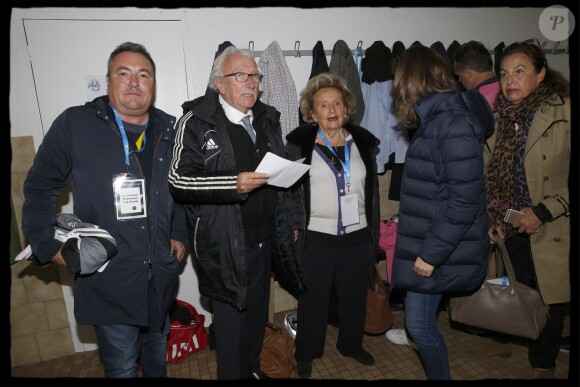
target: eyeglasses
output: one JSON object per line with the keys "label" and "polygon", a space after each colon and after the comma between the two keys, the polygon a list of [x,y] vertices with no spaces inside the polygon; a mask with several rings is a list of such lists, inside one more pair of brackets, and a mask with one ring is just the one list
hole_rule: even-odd
{"label": "eyeglasses", "polygon": [[258,73],[250,73],[252,74],[241,72],[238,72],[229,74],[223,76],[223,78],[233,76],[235,76],[236,81],[241,82],[246,82],[251,75],[253,81],[256,83],[260,83],[263,77],[263,75]]}

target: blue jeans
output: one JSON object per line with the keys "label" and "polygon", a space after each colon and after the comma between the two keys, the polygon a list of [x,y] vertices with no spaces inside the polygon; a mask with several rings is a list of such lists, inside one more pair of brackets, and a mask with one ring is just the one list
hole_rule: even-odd
{"label": "blue jeans", "polygon": [[405,299],[405,319],[406,327],[411,337],[416,344],[419,350],[427,376],[428,380],[451,380],[447,347],[443,338],[436,325],[436,318],[438,307],[442,297],[442,294],[424,294],[407,291]]}
{"label": "blue jeans", "polygon": [[161,331],[151,331],[146,327],[127,325],[96,325],[95,330],[104,367],[105,377],[112,378],[138,378],[138,361],[141,363],[142,377],[166,377],[166,358],[167,338],[170,324],[165,324],[165,329]]}
{"label": "blue jeans", "polygon": [[148,292],[148,327],[131,325],[95,325],[95,331],[104,367],[105,378],[138,378],[138,364],[140,364],[143,377],[163,378],[167,376],[166,360],[167,354],[167,342],[170,324],[168,315],[162,323],[158,318],[154,282],[150,273]]}

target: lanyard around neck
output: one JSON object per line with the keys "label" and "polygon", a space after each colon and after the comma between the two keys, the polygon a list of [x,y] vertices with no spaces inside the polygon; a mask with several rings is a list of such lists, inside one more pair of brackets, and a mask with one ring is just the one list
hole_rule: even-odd
{"label": "lanyard around neck", "polygon": [[344,129],[341,128],[343,138],[345,139],[344,143],[345,161],[343,162],[337,154],[324,134],[319,126],[318,132],[324,142],[326,146],[329,150],[339,161],[343,167],[345,175],[346,183],[348,190],[350,186],[350,160],[348,147],[344,133]]}
{"label": "lanyard around neck", "polygon": [[123,123],[120,117],[114,107],[109,103],[114,113],[116,122],[118,126],[122,137],[125,156],[125,160],[127,168],[129,167],[130,163],[129,155],[132,153],[138,153],[143,151],[145,147],[146,143],[146,130],[148,125],[149,119],[147,122],[144,129],[143,136],[142,145],[140,149],[132,151],[129,150],[129,145],[128,138],[125,131]]}

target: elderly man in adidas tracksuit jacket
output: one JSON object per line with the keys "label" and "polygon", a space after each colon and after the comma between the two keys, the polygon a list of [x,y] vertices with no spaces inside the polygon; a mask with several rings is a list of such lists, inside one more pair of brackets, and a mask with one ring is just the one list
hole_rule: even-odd
{"label": "elderly man in adidas tracksuit jacket", "polygon": [[[183,104],[184,114],[178,122],[173,158],[169,178],[171,191],[175,200],[185,205],[191,246],[199,281],[200,292],[211,300],[217,359],[217,379],[263,378],[259,358],[268,316],[270,273],[274,271],[278,280],[295,292],[302,292],[302,277],[293,252],[293,234],[289,220],[289,192],[267,186],[267,174],[253,172],[268,151],[285,158],[278,110],[257,100],[261,78],[252,51],[229,47],[215,60],[209,84],[210,89],[201,97]],[[248,133],[242,121],[248,115],[252,117],[253,134]]]}

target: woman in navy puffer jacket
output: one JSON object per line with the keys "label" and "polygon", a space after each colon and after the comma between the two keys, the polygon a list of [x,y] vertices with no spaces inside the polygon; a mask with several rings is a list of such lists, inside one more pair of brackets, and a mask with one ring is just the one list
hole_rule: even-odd
{"label": "woman in navy puffer jacket", "polygon": [[405,301],[405,323],[419,350],[429,380],[451,379],[446,345],[436,325],[436,313],[443,293],[475,290],[485,278],[489,243],[483,173],[483,146],[485,138],[493,132],[493,115],[485,99],[476,89],[458,93],[456,83],[444,60],[431,48],[416,46],[406,50],[397,69],[392,90],[396,115],[405,127],[418,127],[406,154],[401,191],[399,222],[393,270],[393,287],[407,290]]}

